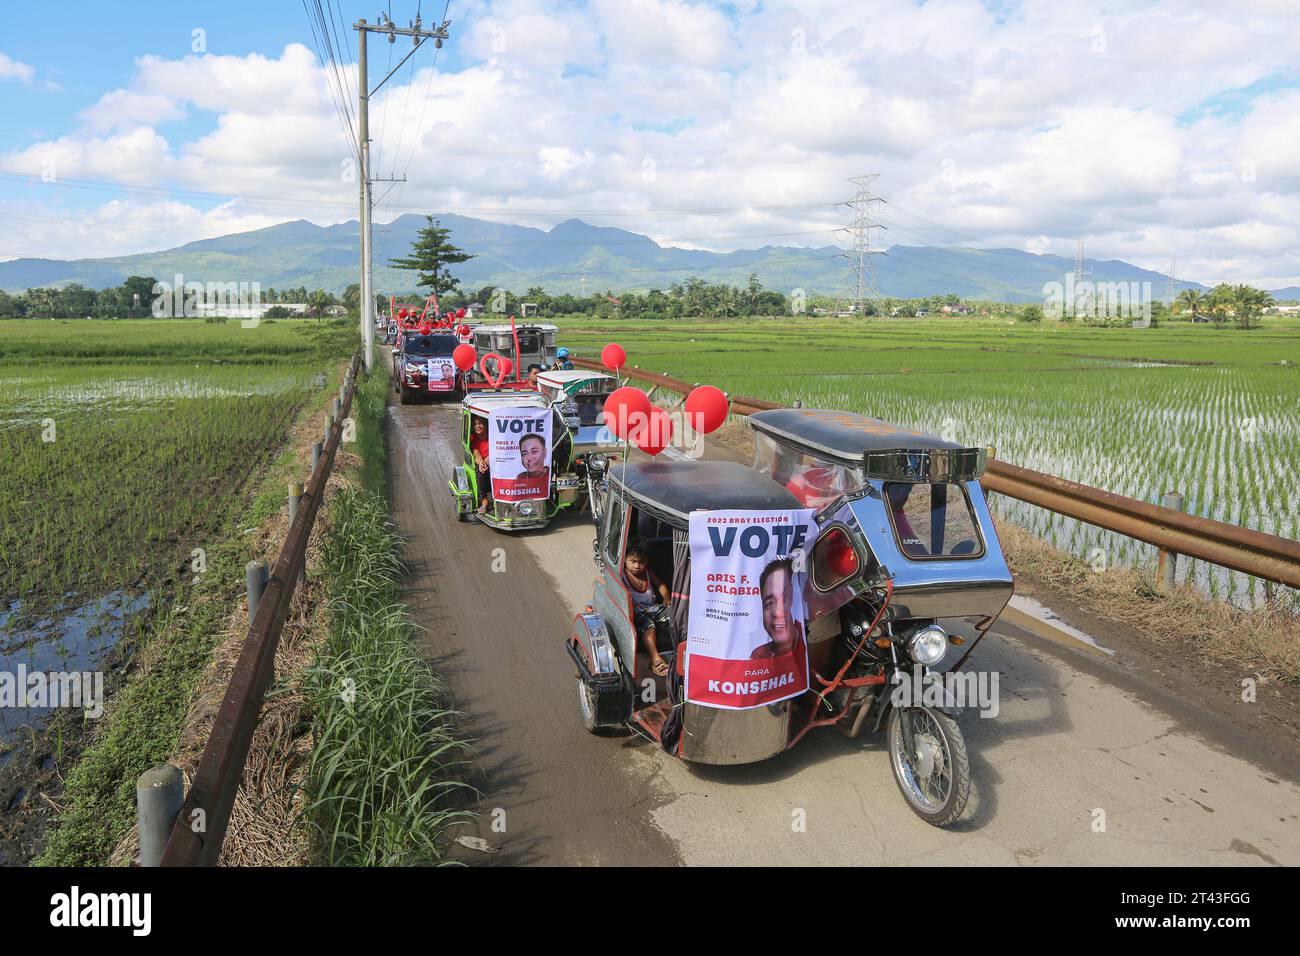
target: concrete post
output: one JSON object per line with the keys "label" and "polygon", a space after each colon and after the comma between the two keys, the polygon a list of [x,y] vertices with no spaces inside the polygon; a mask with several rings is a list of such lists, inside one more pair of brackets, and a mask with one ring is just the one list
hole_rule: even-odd
{"label": "concrete post", "polygon": [[269,580],[269,569],[266,561],[251,561],[246,566],[246,585],[248,601],[248,614],[250,627],[254,619],[259,604],[266,585]]}
{"label": "concrete post", "polygon": [[[1162,548],[1159,552],[1157,574],[1159,589],[1167,593],[1172,592],[1176,586],[1176,576],[1177,554]],[[1175,490],[1164,493],[1162,500],[1162,506],[1180,512],[1184,510],[1184,496]]]}
{"label": "concrete post", "polygon": [[314,442],[311,447],[311,474],[314,475],[319,463],[323,449],[323,444],[320,442]]}
{"label": "concrete post", "polygon": [[158,867],[168,838],[181,809],[184,799],[184,786],[181,771],[171,764],[161,764],[146,771],[138,777],[136,788],[140,853],[138,862],[141,867]]}
{"label": "concrete post", "polygon": [[[289,482],[288,487],[288,497],[287,501],[289,526],[292,526],[296,518],[304,488],[303,483],[299,482]],[[300,581],[305,581],[305,553],[303,563],[298,570]]]}

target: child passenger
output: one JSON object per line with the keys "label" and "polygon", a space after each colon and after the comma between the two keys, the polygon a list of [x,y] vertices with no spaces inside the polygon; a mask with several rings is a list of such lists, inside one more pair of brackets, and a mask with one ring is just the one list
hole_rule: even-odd
{"label": "child passenger", "polygon": [[637,536],[629,540],[623,564],[623,577],[632,598],[635,628],[645,651],[650,657],[653,672],[660,677],[668,675],[669,666],[661,651],[672,650],[669,620],[670,590],[650,569],[650,547],[647,539]]}

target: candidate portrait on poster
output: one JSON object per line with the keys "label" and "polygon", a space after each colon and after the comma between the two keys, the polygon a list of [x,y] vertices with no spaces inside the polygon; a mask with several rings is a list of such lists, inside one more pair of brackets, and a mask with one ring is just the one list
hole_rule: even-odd
{"label": "candidate portrait on poster", "polygon": [[809,669],[804,624],[803,590],[806,579],[802,561],[795,558],[815,535],[812,509],[790,509],[778,511],[740,510],[692,512],[688,531],[691,559],[691,594],[686,645],[686,699],[696,704],[731,709],[758,707],[795,697],[807,690]]}
{"label": "candidate portrait on poster", "polygon": [[548,407],[495,408],[489,412],[490,466],[493,499],[503,501],[543,500],[550,497],[553,411]]}

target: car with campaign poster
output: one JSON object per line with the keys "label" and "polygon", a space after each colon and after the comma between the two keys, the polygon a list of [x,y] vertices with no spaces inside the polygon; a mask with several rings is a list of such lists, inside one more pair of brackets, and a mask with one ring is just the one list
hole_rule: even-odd
{"label": "car with campaign poster", "polygon": [[761,761],[794,746],[812,729],[834,726],[849,738],[883,729],[894,779],[912,811],[932,826],[947,826],[962,816],[971,787],[968,751],[955,715],[974,686],[958,669],[1010,599],[1013,585],[978,480],[985,464],[985,449],[968,448],[845,413],[785,408],[750,416],[759,452],[754,466],[715,460],[628,462],[610,470],[596,543],[598,576],[591,601],[576,617],[565,647],[576,670],[579,713],[587,731],[629,727],[689,763],[734,764]]}
{"label": "car with campaign poster", "polygon": [[586,477],[573,471],[573,440],[558,411],[538,392],[499,390],[471,392],[462,399],[460,436],[463,461],[454,467],[448,483],[456,503],[458,521],[479,521],[502,532],[542,528],[563,510],[578,510],[586,502],[588,486]]}
{"label": "car with campaign poster", "polygon": [[402,336],[400,350],[394,354],[394,389],[403,405],[410,404],[418,396],[433,397],[450,395],[457,391],[457,376],[453,353],[460,343],[456,335],[443,332],[422,333],[407,330]]}

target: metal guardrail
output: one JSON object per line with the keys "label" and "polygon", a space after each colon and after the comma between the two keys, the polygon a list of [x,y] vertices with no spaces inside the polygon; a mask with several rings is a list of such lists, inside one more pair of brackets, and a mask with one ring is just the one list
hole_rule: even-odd
{"label": "metal guardrail", "polygon": [[232,674],[187,795],[173,825],[160,861],[163,866],[216,865],[266,691],[274,672],[274,659],[280,636],[305,560],[306,548],[342,436],[342,427],[354,397],[361,356],[354,355],[340,396],[336,398],[325,443],[293,515],[290,526],[256,606],[247,637]]}
{"label": "metal guardrail", "polygon": [[[1163,507],[990,458],[981,484],[984,488],[1155,546],[1166,552],[1191,557],[1294,588],[1300,588],[1300,542]],[[685,395],[695,385],[634,368],[621,370],[624,376]],[[755,398],[730,395],[733,414],[746,415],[783,406]],[[574,358],[575,365],[596,371],[605,369],[598,361]]]}

